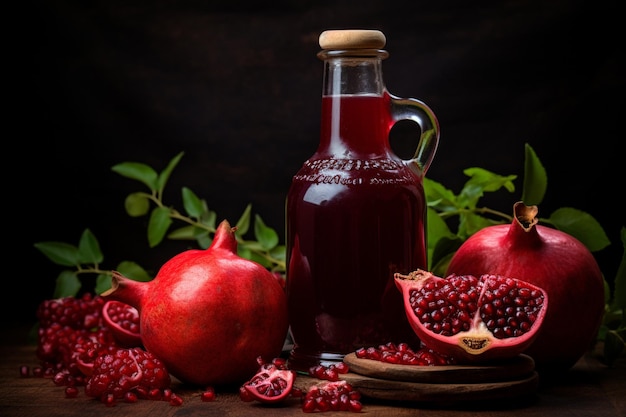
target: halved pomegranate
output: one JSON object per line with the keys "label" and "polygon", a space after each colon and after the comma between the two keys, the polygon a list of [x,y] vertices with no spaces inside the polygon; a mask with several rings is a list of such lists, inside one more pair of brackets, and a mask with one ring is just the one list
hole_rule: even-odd
{"label": "halved pomegranate", "polygon": [[413,329],[424,344],[439,353],[453,357],[460,363],[510,358],[519,355],[534,341],[538,334],[548,307],[548,297],[546,292],[541,288],[521,280],[497,275],[483,275],[479,278],[472,275],[451,275],[444,279],[424,270],[417,270],[407,275],[395,274],[396,285],[403,295],[406,315]]}
{"label": "halved pomegranate", "polygon": [[102,309],[102,316],[105,323],[110,329],[115,341],[121,346],[127,348],[138,347],[142,346],[142,342],[140,334],[140,317],[138,311],[135,307],[129,305],[115,300],[109,300],[104,305]]}

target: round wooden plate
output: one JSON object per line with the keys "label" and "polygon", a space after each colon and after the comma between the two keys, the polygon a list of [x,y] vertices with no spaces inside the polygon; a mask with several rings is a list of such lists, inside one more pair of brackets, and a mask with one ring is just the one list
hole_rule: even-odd
{"label": "round wooden plate", "polygon": [[534,371],[529,375],[521,379],[498,382],[491,382],[467,384],[463,383],[425,383],[378,379],[350,372],[340,377],[347,381],[364,396],[382,400],[409,401],[446,404],[451,405],[458,403],[469,403],[484,400],[503,400],[508,401],[524,398],[528,398],[536,392],[538,385],[538,374]]}
{"label": "round wooden plate", "polygon": [[351,373],[384,380],[401,381],[418,383],[439,384],[467,384],[524,380],[533,374],[535,365],[533,359],[529,356],[522,354],[508,360],[488,364],[472,365],[424,366],[391,364],[374,360],[357,358],[354,352],[345,356],[343,360],[349,367]]}

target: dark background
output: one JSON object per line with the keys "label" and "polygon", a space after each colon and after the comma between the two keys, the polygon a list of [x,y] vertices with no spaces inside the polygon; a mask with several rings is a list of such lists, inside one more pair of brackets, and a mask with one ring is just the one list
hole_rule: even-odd
{"label": "dark background", "polygon": [[125,195],[145,189],[143,185],[115,174],[110,167],[124,161],[144,162],[160,171],[178,152],[186,152],[167,185],[165,202],[181,210],[180,189],[186,185],[207,202],[220,218],[236,222],[247,204],[284,237],[284,201],[292,176],[318,144],[322,63],[317,58],[319,33],[327,29],[354,28],[382,29],[390,56],[384,63],[384,78],[392,94],[424,100],[437,114],[441,127],[440,147],[427,176],[458,192],[467,178],[461,170],[475,165],[503,175],[518,174],[516,193],[492,196],[484,203],[508,213],[521,194],[525,142],[533,147],[546,168],[550,184],[539,214],[547,218],[554,209],[567,206],[584,210],[599,220],[613,244],[595,255],[608,279],[612,281],[623,252],[618,233],[623,224],[624,175],[621,120],[624,106],[623,23],[614,1],[530,1],[476,2],[458,1],[282,1],[250,7],[242,1],[218,2],[50,1],[32,5],[19,18],[24,21],[15,37],[23,40],[4,64],[15,74],[4,79],[10,95],[8,126],[14,126],[5,133],[5,221],[9,248],[5,281],[18,310],[13,307],[4,315],[14,322],[33,323],[37,304],[52,296],[56,277],[62,271],[33,247],[34,242],[59,241],[75,244],[86,227],[98,237],[105,259],[102,268],[111,270],[122,260],[134,260],[152,272],[187,245],[169,241],[149,250],[146,237],[146,218],[130,218],[123,209]]}

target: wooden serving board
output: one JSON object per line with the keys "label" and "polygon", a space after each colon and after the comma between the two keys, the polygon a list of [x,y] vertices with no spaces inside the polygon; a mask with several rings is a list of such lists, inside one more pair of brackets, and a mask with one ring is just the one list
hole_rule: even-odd
{"label": "wooden serving board", "polygon": [[449,404],[453,403],[484,400],[504,400],[525,397],[535,392],[538,386],[538,375],[534,369],[534,361],[529,356],[523,355],[504,362],[480,365],[431,366],[396,365],[373,360],[357,358],[352,352],[343,359],[350,368],[350,372],[341,376],[364,396],[385,400],[412,401]]}
{"label": "wooden serving board", "polygon": [[357,358],[353,352],[345,356],[343,360],[349,367],[351,372],[362,375],[382,379],[412,382],[437,383],[471,383],[500,382],[510,380],[515,380],[529,376],[534,370],[535,366],[534,361],[531,357],[523,354],[505,361],[474,365],[423,366],[392,364],[374,360]]}
{"label": "wooden serving board", "polygon": [[411,401],[449,404],[463,402],[471,402],[483,400],[506,400],[524,397],[534,394],[538,386],[538,373],[532,372],[529,376],[517,380],[469,384],[449,383],[439,383],[435,384],[378,379],[350,372],[341,376],[364,396],[384,400]]}

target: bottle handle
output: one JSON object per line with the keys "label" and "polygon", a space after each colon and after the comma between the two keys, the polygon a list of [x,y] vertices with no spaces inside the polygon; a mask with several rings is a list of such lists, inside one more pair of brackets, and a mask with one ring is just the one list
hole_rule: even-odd
{"label": "bottle handle", "polygon": [[396,123],[402,120],[410,120],[418,124],[421,131],[418,143],[413,158],[403,161],[421,177],[423,177],[430,166],[438,146],[440,133],[438,120],[433,111],[422,101],[412,98],[402,98],[390,95],[391,107],[390,111],[393,122],[390,128]]}

